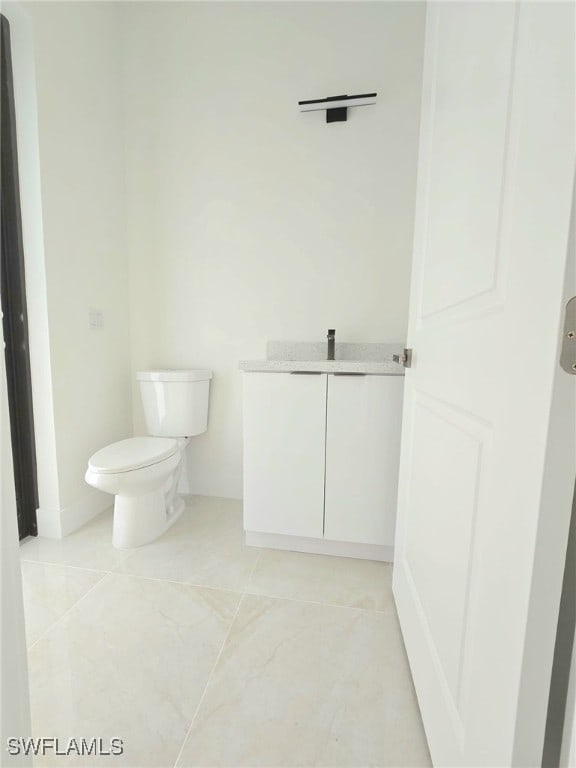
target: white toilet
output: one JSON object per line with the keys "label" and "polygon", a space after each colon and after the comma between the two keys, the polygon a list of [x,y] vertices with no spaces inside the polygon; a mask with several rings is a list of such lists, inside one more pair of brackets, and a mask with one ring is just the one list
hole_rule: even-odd
{"label": "white toilet", "polygon": [[131,438],[114,443],[96,452],[90,459],[85,478],[87,483],[98,489],[115,495],[113,530],[113,545],[118,548],[138,547],[156,539],[173,524],[183,511],[184,502],[177,494],[177,485],[181,472],[184,452],[190,437],[206,432],[207,427],[209,388],[212,372],[207,370],[157,370],[137,373],[148,432],[153,436]]}

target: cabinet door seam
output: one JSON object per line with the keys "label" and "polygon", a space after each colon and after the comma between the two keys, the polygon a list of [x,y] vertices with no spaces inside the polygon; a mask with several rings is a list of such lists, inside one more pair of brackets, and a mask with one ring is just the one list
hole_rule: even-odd
{"label": "cabinet door seam", "polygon": [[326,374],[326,386],[325,409],[325,419],[324,454],[324,482],[323,505],[323,521],[322,536],[325,536],[326,501],[326,478],[327,456],[327,441],[328,419],[328,386],[329,376]]}

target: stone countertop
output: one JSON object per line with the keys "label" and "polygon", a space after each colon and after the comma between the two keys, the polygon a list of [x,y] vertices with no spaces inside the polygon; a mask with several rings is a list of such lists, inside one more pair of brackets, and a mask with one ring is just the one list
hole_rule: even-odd
{"label": "stone countertop", "polygon": [[392,361],[369,361],[337,360],[333,361],[321,360],[307,360],[303,361],[287,360],[248,360],[239,362],[239,368],[246,372],[279,372],[312,371],[326,373],[352,373],[376,375],[405,375],[403,366]]}
{"label": "stone countertop", "polygon": [[269,341],[267,345],[267,358],[259,360],[244,360],[239,362],[239,369],[248,372],[290,372],[303,371],[329,373],[349,373],[379,375],[404,375],[404,367],[393,361],[392,356],[403,352],[403,343],[359,343],[337,342],[335,346],[336,360],[330,361],[326,359],[326,343],[278,341]]}

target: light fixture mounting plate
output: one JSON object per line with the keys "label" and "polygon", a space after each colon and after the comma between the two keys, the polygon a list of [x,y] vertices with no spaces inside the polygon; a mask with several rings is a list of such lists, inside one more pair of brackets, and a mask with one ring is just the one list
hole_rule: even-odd
{"label": "light fixture mounting plate", "polygon": [[326,110],[326,123],[346,121],[349,107],[364,106],[376,103],[377,93],[368,93],[349,96],[345,95],[327,97],[323,99],[305,100],[298,102],[300,111],[309,111]]}

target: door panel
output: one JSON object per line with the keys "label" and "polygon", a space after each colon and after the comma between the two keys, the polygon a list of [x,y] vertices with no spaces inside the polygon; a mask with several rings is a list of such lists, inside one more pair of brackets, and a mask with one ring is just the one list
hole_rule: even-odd
{"label": "door panel", "polygon": [[524,656],[528,648],[540,670],[550,668],[573,483],[571,456],[555,457],[557,481],[552,504],[542,505],[554,373],[556,369],[574,170],[574,5],[558,3],[434,3],[428,4],[417,202],[408,344],[413,350],[412,368],[406,370],[394,577],[395,598],[433,761],[442,766],[540,765],[549,676],[528,674]]}
{"label": "door panel", "polygon": [[[424,232],[424,284],[422,294],[421,318],[427,318],[480,297],[494,290],[498,273],[498,247],[502,195],[504,191],[509,115],[509,94],[515,46],[515,8],[513,3],[472,8],[466,3],[458,3],[448,13],[438,12],[429,28],[429,66],[434,70],[426,84],[430,91],[427,95],[433,105],[426,130],[429,144],[434,149],[427,154],[428,166],[424,172],[425,185],[422,202],[425,212],[421,225]],[[450,250],[446,249],[446,238],[450,239]],[[487,39],[490,43],[488,57],[486,46]],[[481,134],[482,142],[476,140]]]}
{"label": "door panel", "polygon": [[[474,548],[474,529],[482,477],[482,452],[489,435],[487,428],[468,416],[433,399],[417,396],[414,403],[414,428],[411,447],[412,473],[409,482],[410,519],[407,528],[404,556],[407,575],[410,579],[414,593],[418,595],[423,619],[429,626],[438,663],[441,668],[454,710],[458,712],[462,663],[462,653],[469,597],[468,592]],[[444,553],[442,568],[435,567],[439,551]],[[429,440],[431,434],[435,435],[437,443]],[[442,452],[438,451],[437,444],[442,444]]]}
{"label": "door panel", "polygon": [[323,533],[325,445],[327,375],[293,375],[286,373],[270,373],[244,372],[243,377],[244,493],[244,526],[247,531],[322,538]]}

